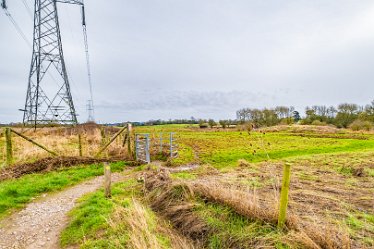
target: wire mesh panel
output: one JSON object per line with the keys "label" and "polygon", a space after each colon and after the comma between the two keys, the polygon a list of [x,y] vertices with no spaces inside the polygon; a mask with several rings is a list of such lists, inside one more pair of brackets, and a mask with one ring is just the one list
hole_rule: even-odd
{"label": "wire mesh panel", "polygon": [[136,160],[147,163],[149,163],[151,162],[150,157],[150,138],[149,134],[136,134],[135,140]]}
{"label": "wire mesh panel", "polygon": [[159,133],[159,138],[156,138],[155,141],[158,145],[159,151],[159,153],[163,153],[168,156],[172,158],[176,157],[178,154],[178,149],[177,142],[175,134],[175,132],[171,132],[169,133]]}
{"label": "wire mesh panel", "polygon": [[171,132],[169,136],[169,146],[170,154],[170,158],[174,158],[178,156],[178,149],[176,137],[174,135],[176,134],[173,132]]}

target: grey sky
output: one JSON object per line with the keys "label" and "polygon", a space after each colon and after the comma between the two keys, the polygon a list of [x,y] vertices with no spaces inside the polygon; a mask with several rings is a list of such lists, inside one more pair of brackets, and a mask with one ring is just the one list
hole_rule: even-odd
{"label": "grey sky", "polygon": [[[342,102],[365,104],[374,99],[374,2],[370,0],[157,0],[112,0],[108,1],[86,0],[86,11],[96,111],[96,120],[103,122],[179,118],[235,118],[235,110],[244,107],[257,107],[283,105],[293,105],[302,113],[306,105],[318,104],[335,105]],[[21,121],[22,113],[16,110],[23,107],[31,56],[31,50],[19,36],[5,15],[0,13],[0,122]],[[85,64],[83,39],[80,21],[80,11],[77,6],[61,4],[59,10],[64,52],[69,75],[71,79],[74,101],[82,122],[88,117],[84,107],[89,96]],[[9,10],[31,41],[32,22],[21,0],[8,0]],[[33,0],[26,0],[29,5],[33,7]]]}

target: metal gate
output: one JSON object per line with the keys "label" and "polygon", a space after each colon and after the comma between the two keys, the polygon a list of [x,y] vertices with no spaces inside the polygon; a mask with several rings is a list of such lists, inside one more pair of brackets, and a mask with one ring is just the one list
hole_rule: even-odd
{"label": "metal gate", "polygon": [[135,137],[135,146],[136,156],[136,160],[141,161],[146,163],[150,163],[151,162],[150,157],[150,139],[149,134],[136,134]]}
{"label": "metal gate", "polygon": [[169,136],[165,137],[164,135],[165,133],[160,133],[159,136],[159,149],[160,153],[162,153],[165,146],[167,149],[168,147],[170,159],[171,158],[177,157],[178,153],[178,147],[177,145],[175,135],[174,137],[175,132],[169,132],[171,133],[166,133]]}

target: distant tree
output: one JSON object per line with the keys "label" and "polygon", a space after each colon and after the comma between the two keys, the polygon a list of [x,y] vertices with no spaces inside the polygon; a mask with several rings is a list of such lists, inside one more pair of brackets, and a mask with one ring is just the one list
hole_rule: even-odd
{"label": "distant tree", "polygon": [[338,110],[337,114],[335,118],[335,123],[338,127],[342,127],[347,128],[354,120],[358,118],[359,105],[353,104],[343,103],[338,106]]}
{"label": "distant tree", "polygon": [[296,123],[301,120],[300,113],[299,112],[295,110],[294,112],[293,110],[293,118],[295,123]]}
{"label": "distant tree", "polygon": [[371,104],[366,105],[363,110],[363,111],[359,113],[358,118],[363,121],[365,121],[374,122],[374,101],[372,101]]}
{"label": "distant tree", "polygon": [[308,117],[315,116],[316,115],[315,110],[309,107],[306,107],[306,109],[305,113],[307,116]]}
{"label": "distant tree", "polygon": [[211,129],[212,128],[216,125],[216,123],[213,119],[210,119],[209,118],[208,123]]}
{"label": "distant tree", "polygon": [[335,118],[337,111],[337,110],[334,106],[330,106],[327,110],[327,114],[328,118],[332,119]]}
{"label": "distant tree", "polygon": [[221,128],[226,128],[228,126],[229,122],[228,120],[219,120],[219,124],[223,127]]}

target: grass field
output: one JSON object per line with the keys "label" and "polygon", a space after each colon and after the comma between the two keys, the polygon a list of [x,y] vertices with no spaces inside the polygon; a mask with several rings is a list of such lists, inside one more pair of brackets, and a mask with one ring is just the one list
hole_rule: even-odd
{"label": "grass field", "polygon": [[[283,126],[248,132],[235,129],[200,129],[196,126],[180,125],[136,127],[135,132],[152,134],[151,146],[154,152],[153,159],[160,158],[157,154],[160,133],[176,132],[179,156],[166,164],[172,167],[183,165],[200,165],[195,170],[171,173],[170,176],[157,178],[160,170],[153,171],[163,162],[157,162],[151,167],[141,166],[128,172],[128,180],[115,186],[112,200],[105,199],[101,191],[85,196],[77,207],[70,214],[71,223],[62,234],[61,243],[64,247],[74,245],[86,248],[289,248],[374,248],[374,133],[360,133],[326,127],[302,126]],[[282,175],[282,168],[285,163],[291,164],[291,181],[289,199],[289,219],[293,219],[297,225],[290,223],[286,230],[278,231],[274,217],[277,211]],[[21,184],[33,177],[42,179],[39,175],[22,177],[11,184]],[[59,176],[64,177],[63,171],[48,173],[44,178],[49,179]],[[59,190],[66,185],[64,179],[54,189]],[[154,185],[148,183],[154,176],[158,179]],[[9,199],[12,195],[4,191],[0,193]],[[81,173],[72,171],[78,178]]]}
{"label": "grass field", "polygon": [[[174,125],[170,126],[162,126],[137,128],[136,131],[156,134],[163,132],[178,131],[178,144],[180,148],[180,154],[179,158],[175,160],[175,164],[182,164],[195,162],[212,165],[219,168],[235,166],[239,159],[244,159],[250,162],[259,162],[273,160],[280,160],[295,157],[311,155],[334,153],[374,151],[374,134],[366,134],[336,133],[317,134],[309,132],[298,133],[287,130],[279,132],[250,132],[231,130],[222,131],[218,130],[202,130],[195,127],[188,129],[186,125]],[[158,143],[156,138],[155,143]],[[358,139],[353,138],[358,137]]]}

